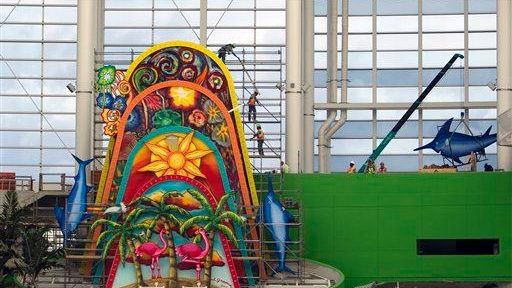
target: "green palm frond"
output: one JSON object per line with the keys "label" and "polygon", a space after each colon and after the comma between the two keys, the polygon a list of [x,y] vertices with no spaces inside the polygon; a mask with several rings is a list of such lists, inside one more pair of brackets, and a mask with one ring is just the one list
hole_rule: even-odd
{"label": "green palm frond", "polygon": [[234,234],[231,229],[227,226],[223,224],[219,224],[218,223],[217,228],[221,233],[225,235],[228,240],[232,242],[235,246],[236,247],[238,247],[238,242]]}
{"label": "green palm frond", "polygon": [[[143,205],[152,206],[156,207],[159,206],[159,202],[154,200],[147,196],[142,196],[138,198],[142,203]],[[150,205],[145,204],[147,203],[150,203]]]}
{"label": "green palm frond", "polygon": [[113,230],[106,230],[102,232],[98,238],[96,242],[98,244],[102,243],[105,237],[109,236],[108,235],[113,233],[115,231]]}
{"label": "green palm frond", "polygon": [[191,214],[186,210],[176,205],[170,204],[165,204],[164,208],[165,212],[169,213],[169,212],[173,213],[177,213],[183,215],[183,216],[187,216]]}
{"label": "green palm frond", "polygon": [[243,225],[245,221],[244,217],[241,216],[231,211],[223,211],[218,217],[218,219],[223,220],[227,219],[232,221],[234,223],[241,225]]}
{"label": "green palm frond", "polygon": [[175,216],[171,214],[169,214],[165,216],[168,222],[177,226],[181,226],[183,222],[180,220]]}
{"label": "green palm frond", "polygon": [[229,199],[233,194],[232,193],[228,193],[224,195],[223,195],[219,201],[216,209],[215,214],[218,215],[223,211],[224,207]]}
{"label": "green palm frond", "polygon": [[127,248],[127,237],[126,233],[122,233],[118,245],[118,249],[120,256],[122,264],[124,265],[125,261],[126,252]]}
{"label": "green palm frond", "polygon": [[103,225],[107,226],[111,228],[114,228],[120,226],[120,224],[114,221],[107,219],[98,219],[92,224],[91,229],[91,230],[95,230],[98,226]]}
{"label": "green palm frond", "polygon": [[111,247],[115,241],[116,239],[116,237],[113,237],[108,240],[103,248],[102,255],[103,256],[101,256],[103,260],[106,260],[106,258],[108,255]]}
{"label": "green palm frond", "polygon": [[128,215],[126,219],[126,222],[135,222],[145,211],[144,209],[140,208],[135,208],[135,209],[131,211]]}
{"label": "green palm frond", "polygon": [[180,234],[183,234],[184,232],[195,224],[198,224],[202,222],[208,222],[211,218],[207,216],[200,215],[198,216],[194,216],[190,218],[183,222],[180,228]]}
{"label": "green palm frond", "polygon": [[180,197],[182,195],[179,192],[175,191],[168,191],[163,194],[162,199],[166,199],[165,200],[168,198],[176,197]]}
{"label": "green palm frond", "polygon": [[187,188],[187,192],[189,192],[201,205],[203,209],[207,210],[208,213],[212,214],[213,212],[213,210],[211,206],[208,201],[203,194],[196,190],[188,189]]}

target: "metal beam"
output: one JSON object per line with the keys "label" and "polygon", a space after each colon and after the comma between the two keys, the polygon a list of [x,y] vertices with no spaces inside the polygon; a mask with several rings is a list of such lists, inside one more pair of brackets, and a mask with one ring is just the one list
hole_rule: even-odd
{"label": "metal beam", "polygon": [[304,97],[303,107],[304,117],[303,153],[304,155],[304,173],[313,173],[314,167],[314,8],[313,1],[303,1],[303,50],[303,60],[304,58],[303,69]]}
{"label": "metal beam", "polygon": [[[374,109],[383,110],[395,110],[408,109],[411,104],[409,103],[315,103],[315,110],[341,109],[358,110],[370,110]],[[471,109],[491,109],[496,107],[496,101],[486,101],[484,102],[471,102],[467,103],[461,102],[430,102],[422,103],[418,108],[425,109]]]}
{"label": "metal beam", "polygon": [[206,47],[207,45],[207,0],[200,0],[200,28],[199,26],[200,32],[200,44]]}

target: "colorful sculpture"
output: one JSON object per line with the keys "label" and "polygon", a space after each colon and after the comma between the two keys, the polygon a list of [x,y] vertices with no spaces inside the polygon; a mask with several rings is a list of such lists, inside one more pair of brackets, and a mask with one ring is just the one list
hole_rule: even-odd
{"label": "colorful sculpture", "polygon": [[135,249],[135,253],[137,257],[141,257],[145,254],[151,256],[151,266],[150,266],[152,273],[152,278],[161,278],[160,269],[159,258],[166,252],[168,247],[163,235],[166,233],[170,233],[165,228],[160,230],[159,236],[162,243],[163,243],[163,247],[159,247],[155,242],[147,242],[142,244]]}
{"label": "colorful sculpture", "polygon": [[74,183],[70,192],[66,199],[66,205],[65,210],[57,204],[54,208],[54,213],[65,239],[67,239],[76,229],[81,222],[91,216],[87,211],[87,194],[91,189],[92,187],[87,185],[86,176],[86,168],[95,158],[84,161],[72,154],[73,157],[79,165],[78,171],[74,178]]}
{"label": "colorful sculpture", "polygon": [[205,244],[205,248],[204,249],[199,245],[195,243],[189,243],[181,245],[176,248],[176,252],[178,256],[182,257],[181,262],[184,263],[190,263],[195,265],[196,279],[199,283],[200,279],[200,275],[202,262],[208,254],[210,249],[211,249],[211,245],[205,230],[201,228],[201,229],[196,230],[196,234],[199,234]]}
{"label": "colorful sculpture", "polygon": [[485,155],[485,148],[496,142],[496,133],[492,134],[490,133],[492,126],[487,129],[483,135],[477,136],[473,136],[460,133],[453,131],[449,131],[453,120],[453,117],[444,123],[438,132],[433,141],[423,146],[414,149],[414,151],[425,149],[431,149],[440,154],[444,157],[452,160],[460,164],[463,164],[459,157],[467,156],[474,152],[481,155]]}
{"label": "colorful sculpture", "polygon": [[286,266],[286,257],[287,243],[289,240],[289,225],[293,217],[289,213],[276,196],[272,184],[270,175],[268,178],[268,192],[263,200],[261,213],[264,214],[258,218],[262,217],[265,225],[270,232],[276,247],[279,263],[275,271],[276,272],[284,272],[295,273],[291,269]]}

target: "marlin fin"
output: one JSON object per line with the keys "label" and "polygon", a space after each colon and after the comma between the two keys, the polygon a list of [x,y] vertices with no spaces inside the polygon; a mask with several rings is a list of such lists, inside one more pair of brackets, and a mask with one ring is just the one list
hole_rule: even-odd
{"label": "marlin fin", "polygon": [[464,164],[459,158],[459,157],[452,156],[451,158],[450,156],[451,159],[460,164]]}
{"label": "marlin fin", "polygon": [[83,165],[86,166],[93,161],[94,161],[95,158],[93,158],[86,160],[82,160],[75,155],[73,154],[71,154],[75,160],[79,165]]}
{"label": "marlin fin", "polygon": [[58,206],[58,204],[57,203],[54,207],[54,213],[58,223],[62,231],[64,231],[64,210],[63,208]]}
{"label": "marlin fin", "polygon": [[[450,128],[453,121],[453,118],[449,118],[441,127],[440,130],[439,130],[437,135],[444,138],[443,136],[447,136],[450,132]],[[437,139],[437,136],[436,137]]]}
{"label": "marlin fin", "polygon": [[489,136],[490,134],[490,132],[492,128],[492,126],[490,126],[485,132],[483,135],[484,136]]}

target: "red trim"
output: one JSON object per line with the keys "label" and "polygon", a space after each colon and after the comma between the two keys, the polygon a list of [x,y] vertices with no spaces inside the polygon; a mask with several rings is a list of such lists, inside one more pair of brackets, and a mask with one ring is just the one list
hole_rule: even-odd
{"label": "red trim", "polygon": [[[124,203],[129,203],[133,199],[142,195],[153,186],[160,183],[168,181],[178,181],[185,182],[199,189],[208,200],[213,209],[215,210],[217,206],[217,200],[208,188],[207,186],[197,180],[178,175],[168,175],[152,179],[148,181],[138,189],[136,193],[132,199],[123,199]],[[224,235],[218,233],[223,248],[225,253],[226,259],[233,282],[234,288],[240,288],[240,285],[228,242]],[[112,263],[106,285],[107,288],[111,288],[113,284],[121,260],[118,253],[118,250],[116,249],[115,257]]]}

